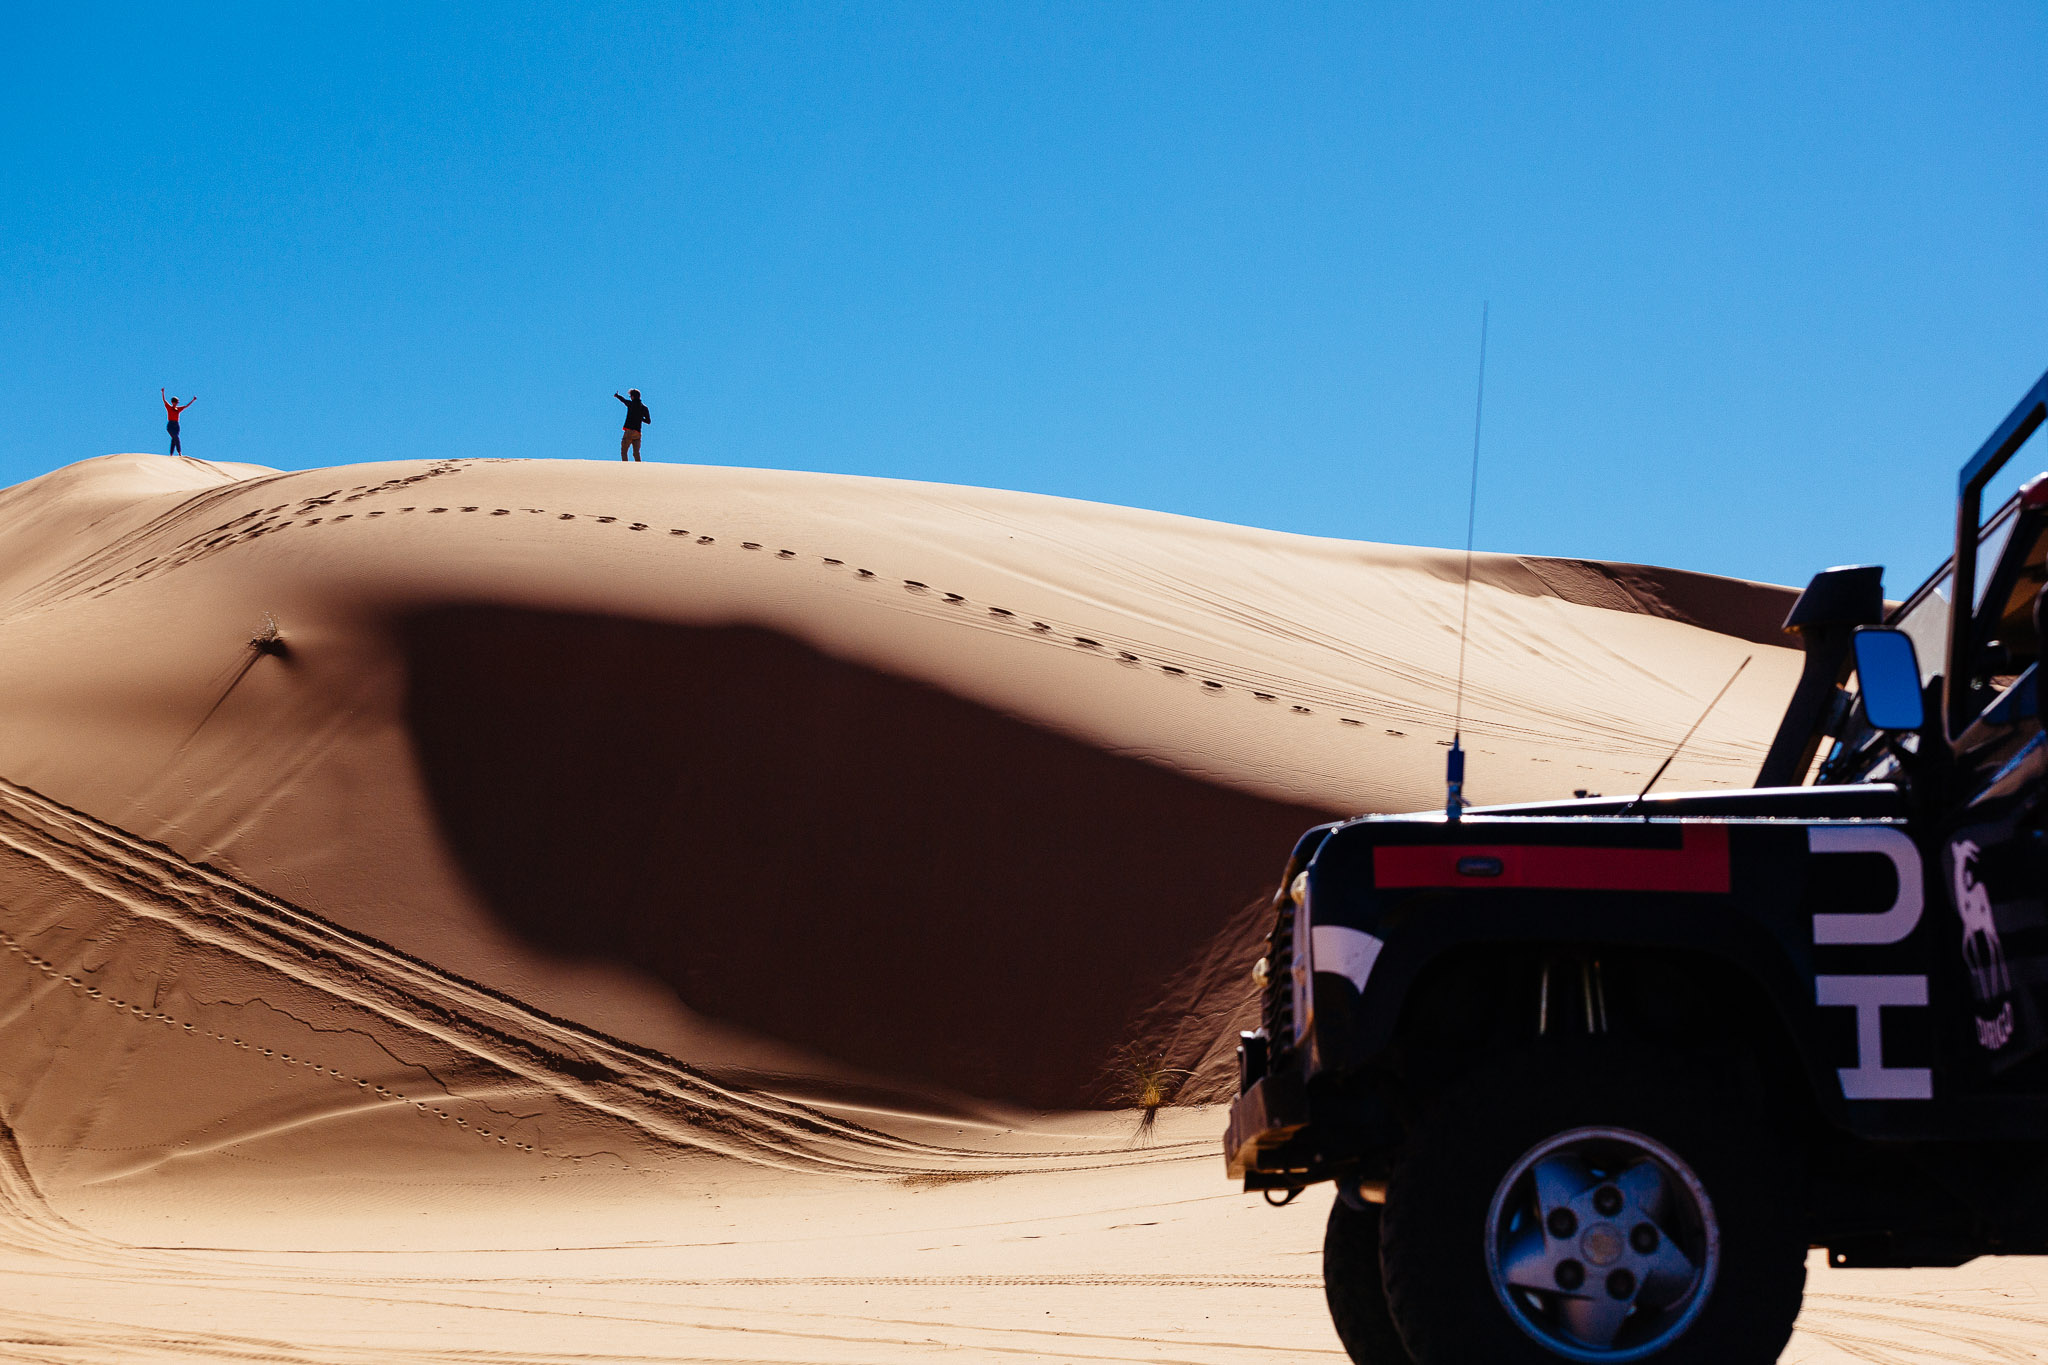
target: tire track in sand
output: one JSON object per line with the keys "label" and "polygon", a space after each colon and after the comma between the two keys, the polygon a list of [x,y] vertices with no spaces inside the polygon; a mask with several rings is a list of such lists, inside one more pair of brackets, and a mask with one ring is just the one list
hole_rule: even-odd
{"label": "tire track in sand", "polygon": [[1787,1359],[1810,1360],[1811,1354],[1800,1350],[1803,1340],[1819,1341],[1852,1359],[1876,1365],[1994,1365],[1998,1362],[2040,1362],[2048,1359],[2048,1313],[1915,1297],[1829,1293],[1809,1290]]}
{"label": "tire track in sand", "polygon": [[[895,1178],[929,1172],[996,1175],[1184,1160],[1210,1150],[1206,1142],[989,1154],[901,1138],[768,1093],[717,1084],[678,1061],[533,1009],[482,985],[462,979],[230,876],[13,783],[0,780],[0,856],[26,861],[44,876],[55,873],[107,911],[163,927],[193,945],[237,959],[296,989],[316,991],[364,1021],[364,1032],[392,1034],[449,1059],[432,1070],[496,1076],[496,1087],[542,1094],[600,1121],[651,1151],[693,1151],[769,1166],[865,1178]],[[203,1030],[282,1066],[302,1067],[366,1095],[364,1104],[399,1104],[464,1127],[479,1127],[448,1111],[452,1102],[473,1098],[447,1086],[437,1091],[380,1087],[330,1064]],[[198,1033],[198,1025],[96,988],[83,962],[58,962],[19,924],[5,934],[10,950],[51,979],[110,1006],[135,1024]],[[484,1130],[479,1139],[515,1146],[502,1131]]]}

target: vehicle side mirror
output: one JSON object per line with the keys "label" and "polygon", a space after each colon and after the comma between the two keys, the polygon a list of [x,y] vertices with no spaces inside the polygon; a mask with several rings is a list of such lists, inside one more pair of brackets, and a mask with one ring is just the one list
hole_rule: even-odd
{"label": "vehicle side mirror", "polygon": [[1853,642],[1865,716],[1874,729],[1889,731],[1917,731],[1926,723],[1919,667],[1913,641],[1900,630],[1882,627],[1863,627],[1856,630]]}

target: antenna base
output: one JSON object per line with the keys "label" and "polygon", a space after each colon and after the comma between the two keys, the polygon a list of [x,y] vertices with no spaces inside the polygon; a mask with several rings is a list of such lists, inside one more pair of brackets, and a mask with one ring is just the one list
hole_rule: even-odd
{"label": "antenna base", "polygon": [[1446,774],[1447,797],[1445,811],[1447,820],[1453,822],[1460,820],[1465,803],[1461,793],[1465,766],[1465,755],[1461,745],[1461,737],[1454,734],[1454,739],[1447,755]]}

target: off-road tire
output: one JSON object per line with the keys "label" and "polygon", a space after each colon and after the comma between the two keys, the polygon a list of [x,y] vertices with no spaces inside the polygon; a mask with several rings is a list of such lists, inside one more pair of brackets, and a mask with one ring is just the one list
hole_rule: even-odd
{"label": "off-road tire", "polygon": [[[1554,1365],[1560,1361],[1644,1360],[1661,1365],[1769,1365],[1784,1349],[1801,1304],[1806,1252],[1798,1175],[1784,1143],[1732,1082],[1681,1053],[1605,1038],[1548,1041],[1487,1066],[1449,1088],[1420,1119],[1390,1180],[1382,1227],[1382,1261],[1389,1310],[1416,1365]],[[1489,1239],[1498,1238],[1494,1200],[1506,1177],[1541,1144],[1576,1130],[1624,1130],[1654,1140],[1689,1168],[1710,1200],[1719,1241],[1717,1270],[1697,1314],[1678,1333],[1649,1352],[1561,1350],[1541,1342],[1507,1306],[1489,1268]]]}
{"label": "off-road tire", "polygon": [[1326,1230],[1323,1259],[1326,1298],[1336,1331],[1353,1365],[1414,1365],[1398,1334],[1388,1306],[1381,1268],[1381,1207],[1373,1203],[1349,1204],[1341,1194],[1333,1203]]}

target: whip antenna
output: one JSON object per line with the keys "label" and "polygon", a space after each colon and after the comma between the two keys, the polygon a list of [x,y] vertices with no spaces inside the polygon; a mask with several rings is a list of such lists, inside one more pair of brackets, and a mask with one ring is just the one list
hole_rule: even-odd
{"label": "whip antenna", "polygon": [[1662,775],[1718,703],[1734,683],[1754,655],[1744,658],[1671,752],[1651,776],[1640,793],[1621,813],[1624,817],[1642,803],[1651,788]]}
{"label": "whip antenna", "polygon": [[1476,513],[1476,500],[1482,425],[1487,332],[1490,304],[1483,303],[1473,447],[1468,505],[1468,525],[1459,633],[1459,649],[1454,709],[1454,733],[1447,759],[1446,776],[1446,815],[1448,820],[1459,821],[1465,803],[1462,794],[1465,758],[1461,743],[1462,705]]}

